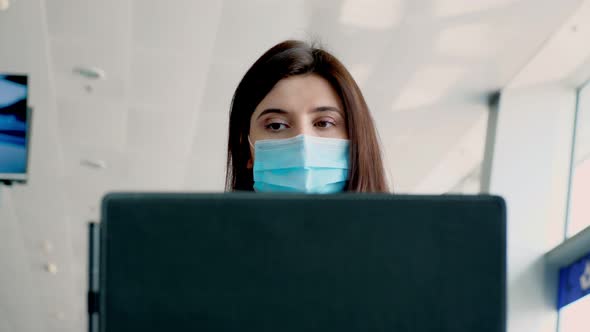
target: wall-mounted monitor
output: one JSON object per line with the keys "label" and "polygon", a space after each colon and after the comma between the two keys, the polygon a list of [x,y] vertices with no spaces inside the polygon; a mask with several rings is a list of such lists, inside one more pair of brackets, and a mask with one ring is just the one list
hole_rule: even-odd
{"label": "wall-mounted monitor", "polygon": [[4,74],[0,73],[0,181],[24,181],[27,179],[28,157],[28,145],[30,116],[27,102],[28,96],[28,79],[26,75],[22,75]]}

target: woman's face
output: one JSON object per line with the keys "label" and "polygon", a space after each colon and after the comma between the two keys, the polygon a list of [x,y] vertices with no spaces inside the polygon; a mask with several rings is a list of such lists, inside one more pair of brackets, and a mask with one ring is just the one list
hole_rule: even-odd
{"label": "woman's face", "polygon": [[[344,110],[339,97],[328,81],[318,75],[311,74],[294,76],[280,80],[258,105],[250,118],[250,140],[253,145],[257,140],[274,139],[283,139],[292,137],[302,134],[321,137],[332,138],[348,139]],[[251,168],[254,161],[250,160],[247,167]],[[251,155],[254,155],[254,150],[251,145]]]}

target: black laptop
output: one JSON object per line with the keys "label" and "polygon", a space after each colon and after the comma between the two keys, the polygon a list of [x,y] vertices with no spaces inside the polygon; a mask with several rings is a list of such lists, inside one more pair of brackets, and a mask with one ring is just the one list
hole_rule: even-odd
{"label": "black laptop", "polygon": [[362,332],[371,331],[504,332],[506,323],[506,246],[505,204],[501,198],[490,196],[415,196],[350,194],[328,195],[222,194],[128,194],[109,194],[103,201],[99,251],[91,251],[91,290],[89,298],[90,328],[105,332],[152,331],[313,331]]}

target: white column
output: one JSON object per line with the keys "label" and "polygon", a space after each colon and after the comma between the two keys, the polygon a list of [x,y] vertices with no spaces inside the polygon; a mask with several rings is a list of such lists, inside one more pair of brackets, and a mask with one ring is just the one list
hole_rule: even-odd
{"label": "white column", "polygon": [[508,283],[508,332],[535,331],[556,331],[556,277],[546,273],[543,255],[563,239],[569,167],[576,99],[576,90],[555,84],[546,84],[529,87],[508,89],[501,94],[490,182],[490,192],[505,197],[508,208],[507,235]]}

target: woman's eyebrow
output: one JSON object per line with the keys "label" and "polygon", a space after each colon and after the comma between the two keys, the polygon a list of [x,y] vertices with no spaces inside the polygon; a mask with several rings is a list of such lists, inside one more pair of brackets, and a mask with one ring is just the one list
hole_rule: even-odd
{"label": "woman's eyebrow", "polygon": [[316,112],[325,112],[330,111],[339,113],[343,118],[344,116],[344,114],[339,108],[331,106],[321,106],[313,109],[311,112],[315,113]]}
{"label": "woman's eyebrow", "polygon": [[258,115],[257,119],[258,119],[264,115],[269,114],[275,113],[276,114],[281,114],[283,115],[288,113],[287,111],[280,109],[275,108],[271,108],[263,111]]}

